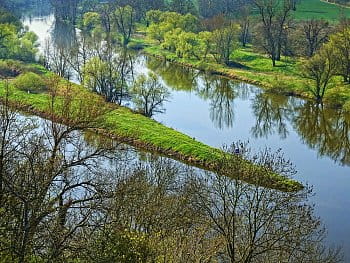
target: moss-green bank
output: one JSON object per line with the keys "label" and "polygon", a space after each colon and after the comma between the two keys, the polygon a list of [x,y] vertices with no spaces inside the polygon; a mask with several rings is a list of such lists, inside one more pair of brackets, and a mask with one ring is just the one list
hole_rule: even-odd
{"label": "moss-green bank", "polygon": [[[76,125],[94,130],[98,133],[131,145],[137,148],[156,153],[199,167],[212,171],[218,171],[224,175],[234,177],[250,183],[285,191],[296,191],[304,188],[300,183],[257,166],[236,156],[231,156],[216,148],[211,147],[193,139],[193,138],[134,112],[127,108],[108,103],[100,96],[92,93],[80,86],[60,80],[59,87],[55,89],[54,96],[50,93],[30,93],[17,89],[14,85],[10,84],[9,100],[13,106],[24,111],[70,125]],[[229,157],[230,162],[237,162],[241,168],[228,171],[222,168],[222,163]],[[4,82],[0,82],[0,98],[4,99],[7,93],[4,87]]]}

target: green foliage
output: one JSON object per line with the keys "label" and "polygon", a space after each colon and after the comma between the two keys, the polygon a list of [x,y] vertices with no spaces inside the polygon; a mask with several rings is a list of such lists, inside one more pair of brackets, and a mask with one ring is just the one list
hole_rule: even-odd
{"label": "green foliage", "polygon": [[182,15],[178,13],[172,12],[166,12],[156,11],[152,10],[152,11],[147,12],[147,18],[150,24],[147,32],[149,37],[160,42],[165,41],[166,34],[170,34],[170,32],[177,33],[182,31],[189,32],[196,32],[198,29],[198,18],[190,14]]}
{"label": "green foliage", "polygon": [[45,80],[39,75],[35,73],[31,72],[27,72],[20,75],[15,79],[13,83],[15,87],[19,89],[24,91],[28,91],[32,93],[39,93],[44,91],[47,89],[46,86]]}
{"label": "green foliage", "polygon": [[339,30],[341,31],[332,35],[331,34],[330,41],[326,44],[333,50],[333,54],[337,63],[336,62],[337,74],[338,74],[343,77],[345,82],[350,83],[350,28],[346,27]]}
{"label": "green foliage", "polygon": [[148,20],[151,24],[148,29],[148,35],[151,39],[159,41],[161,43],[161,47],[172,52],[176,53],[177,57],[182,58],[195,58],[199,60],[206,58],[209,53],[213,55],[218,63],[229,64],[230,56],[236,45],[240,29],[238,24],[230,23],[212,32],[204,31],[198,33],[198,19],[190,14],[182,15],[178,13],[171,12],[149,11],[147,15]]}
{"label": "green foliage", "polygon": [[84,31],[87,32],[92,32],[97,27],[101,25],[101,18],[99,14],[95,12],[88,12],[83,15],[83,17],[82,26]]}
{"label": "green foliage", "polygon": [[[84,74],[84,86],[89,90],[94,91],[103,90],[108,88],[108,82],[107,84],[105,80],[109,73],[109,68],[108,63],[103,61],[97,57],[93,57],[88,61],[83,70]],[[110,79],[113,82],[118,79],[119,75],[118,72],[114,71]]]}
{"label": "green foliage", "polygon": [[320,101],[322,100],[327,90],[332,79],[336,75],[337,69],[337,61],[334,55],[334,50],[332,46],[328,44],[326,44],[311,58],[303,65],[301,69],[303,76],[314,81],[314,86],[309,88],[312,93],[317,100]]}
{"label": "green foliage", "polygon": [[118,262],[123,263],[136,262],[153,262],[155,258],[155,253],[149,243],[145,234],[141,233],[133,232],[126,230],[123,231],[114,229],[108,229],[97,235],[97,237],[91,245],[89,244],[90,255],[94,262]]}
{"label": "green foliage", "polygon": [[162,22],[162,16],[163,12],[160,10],[151,10],[146,13],[146,20],[148,24],[160,24],[158,23]]}
{"label": "green foliage", "polygon": [[183,58],[181,57],[188,58],[194,57],[200,60],[201,56],[201,44],[200,39],[197,34],[190,32],[181,32],[178,36],[178,38],[175,44],[176,53],[178,57]]}
{"label": "green foliage", "polygon": [[21,62],[12,60],[0,60],[0,77],[3,78],[12,78],[17,76],[23,72],[25,67]]}
{"label": "green foliage", "polygon": [[0,59],[18,59],[23,61],[30,62],[35,60],[35,56],[37,52],[37,45],[36,43],[38,39],[36,35],[32,32],[28,32],[21,30],[21,25],[19,21],[15,19],[12,19],[12,15],[5,15],[0,9]]}
{"label": "green foliage", "polygon": [[346,113],[350,113],[350,100],[349,100],[344,104],[343,109]]}

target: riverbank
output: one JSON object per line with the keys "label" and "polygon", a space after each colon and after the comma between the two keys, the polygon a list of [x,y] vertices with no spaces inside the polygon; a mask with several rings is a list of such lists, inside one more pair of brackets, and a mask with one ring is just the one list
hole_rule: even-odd
{"label": "riverbank", "polygon": [[[257,167],[237,156],[228,155],[219,149],[208,146],[188,136],[124,107],[105,102],[101,96],[92,93],[80,86],[61,79],[54,93],[30,93],[20,90],[10,83],[9,101],[12,106],[22,111],[71,126],[74,125],[86,129],[92,130],[97,133],[149,152],[153,152],[210,171],[222,173],[227,176],[255,184],[284,191],[296,191],[304,188],[301,184],[293,180],[271,172],[261,167]],[[242,169],[229,171],[221,168],[226,160],[239,164]],[[0,87],[0,96],[3,101],[6,97],[6,90],[2,81]]]}
{"label": "riverbank", "polygon": [[[181,58],[177,57],[175,53],[162,49],[158,44],[147,40],[141,33],[138,38],[134,40],[144,53],[172,63],[191,68],[226,77],[233,80],[237,80],[256,85],[269,92],[281,94],[288,96],[295,96],[310,100],[314,99],[313,95],[310,91],[310,87],[314,84],[309,80],[302,77],[299,68],[303,61],[302,59],[293,59],[284,57],[281,61],[278,61],[276,67],[272,67],[270,59],[264,55],[254,52],[250,47],[240,48],[231,55],[232,65],[231,67],[216,63],[213,59],[207,59],[206,61],[195,59]],[[341,108],[346,112],[350,112],[350,88],[344,84],[340,78],[335,78],[330,88],[327,90],[323,100],[324,105],[333,108]]]}

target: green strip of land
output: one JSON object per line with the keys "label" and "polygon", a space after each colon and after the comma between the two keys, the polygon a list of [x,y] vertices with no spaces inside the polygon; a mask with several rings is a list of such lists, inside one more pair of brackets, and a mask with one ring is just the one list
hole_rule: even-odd
{"label": "green strip of land", "polygon": [[[301,184],[295,181],[272,172],[262,167],[258,167],[247,161],[242,161],[239,156],[233,157],[216,148],[211,147],[193,139],[189,136],[167,127],[153,120],[136,113],[127,108],[105,102],[102,97],[88,91],[81,86],[73,84],[60,79],[59,88],[55,88],[54,96],[50,93],[30,93],[20,90],[10,83],[10,93],[6,92],[4,81],[0,82],[0,96],[4,101],[6,93],[11,104],[21,110],[46,118],[69,125],[80,125],[84,128],[84,124],[94,120],[94,127],[87,127],[99,133],[128,144],[137,148],[153,152],[202,168],[212,171],[223,171],[222,166],[224,160],[228,160],[231,162],[239,162],[241,168],[230,171],[225,170],[224,175],[236,178],[250,183],[259,185],[284,191],[297,191],[303,188]],[[240,170],[239,174],[236,170]]]}
{"label": "green strip of land", "polygon": [[[277,61],[277,67],[272,67],[271,61],[267,56],[255,52],[252,47],[239,48],[231,54],[231,60],[236,66],[227,66],[217,63],[211,58],[203,60],[184,58],[179,58],[175,53],[162,49],[156,42],[140,37],[132,41],[143,47],[143,52],[149,55],[188,67],[194,68],[211,73],[221,75],[233,79],[242,81],[256,85],[270,92],[282,94],[290,96],[298,96],[310,100],[314,99],[313,95],[310,91],[310,87],[316,84],[302,77],[300,70],[300,65],[305,61],[301,58],[296,58],[282,57],[281,61]],[[343,108],[344,111],[350,112],[350,88],[346,85],[340,77],[335,77],[332,82],[331,87],[327,90],[323,100],[324,104],[336,108]]]}

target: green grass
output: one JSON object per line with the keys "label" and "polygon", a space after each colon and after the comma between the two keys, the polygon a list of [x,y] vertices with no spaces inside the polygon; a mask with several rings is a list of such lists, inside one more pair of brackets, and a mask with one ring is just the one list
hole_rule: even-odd
{"label": "green grass", "polygon": [[334,21],[338,20],[342,15],[350,18],[350,8],[342,7],[338,5],[327,3],[320,0],[301,0],[301,4],[298,4],[296,12],[294,13],[294,17],[299,20],[309,19],[314,18],[318,19],[322,18],[330,21]]}
{"label": "green grass", "polygon": [[[251,47],[239,48],[233,52],[230,59],[235,64],[230,67],[216,63],[213,58],[208,57],[205,61],[201,60],[184,58],[178,58],[175,53],[162,49],[158,44],[146,39],[142,39],[145,43],[144,53],[151,55],[164,58],[169,61],[190,67],[235,79],[257,85],[268,91],[282,94],[299,96],[308,99],[313,99],[313,96],[308,87],[314,85],[313,81],[303,78],[300,71],[300,67],[304,59],[295,59],[287,57],[282,57],[281,61],[276,61],[276,67],[273,67],[270,59],[265,55],[255,52]],[[333,83],[327,91],[323,99],[323,102],[333,107],[341,107],[346,104],[349,105],[350,97],[350,87],[345,85],[338,77],[333,79]],[[348,106],[343,109],[347,110]],[[139,43],[142,40],[138,39]]]}
{"label": "green grass", "polygon": [[[88,91],[80,86],[61,80],[53,108],[50,107],[50,102],[52,98],[48,93],[31,94],[17,89],[10,83],[11,91],[9,97],[10,101],[15,104],[21,109],[30,109],[28,111],[44,117],[49,117],[67,124],[72,124],[93,118],[96,120],[94,132],[96,131],[122,141],[136,147],[161,154],[190,164],[210,170],[216,171],[223,161],[228,155],[219,149],[211,147],[193,139],[189,136],[167,127],[151,119],[136,113],[127,108],[118,106],[114,104],[107,103],[99,96]],[[233,171],[225,175],[237,178],[252,183],[285,191],[294,191],[299,190],[303,187],[300,183],[272,172],[268,171],[261,167],[257,167],[246,161],[242,161],[237,156],[236,159],[229,159],[240,161],[243,171],[238,175]],[[6,93],[4,87],[4,82],[0,82],[0,97],[4,97]],[[249,172],[255,167],[254,173]],[[69,107],[66,105],[69,100]],[[44,73],[45,76],[50,73]]]}

